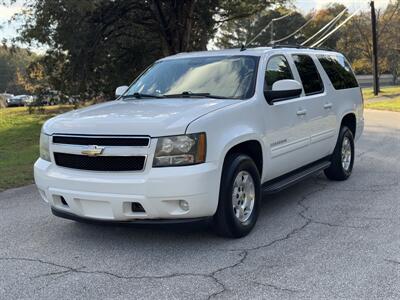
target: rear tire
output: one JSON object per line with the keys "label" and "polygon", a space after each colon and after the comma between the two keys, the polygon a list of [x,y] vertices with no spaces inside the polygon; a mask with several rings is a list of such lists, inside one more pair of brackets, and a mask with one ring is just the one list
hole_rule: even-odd
{"label": "rear tire", "polygon": [[353,135],[351,131],[348,127],[344,126],[340,130],[339,136],[333,153],[331,159],[331,163],[330,167],[324,170],[324,172],[328,179],[332,180],[341,181],[345,180],[349,178],[352,172],[354,161],[354,139]]}
{"label": "rear tire", "polygon": [[254,162],[249,156],[239,153],[235,153],[229,155],[225,160],[222,175],[220,188],[219,201],[217,211],[214,217],[214,228],[219,235],[226,237],[239,238],[247,235],[253,228],[257,220],[260,208],[261,197],[260,186],[260,176],[257,168]]}

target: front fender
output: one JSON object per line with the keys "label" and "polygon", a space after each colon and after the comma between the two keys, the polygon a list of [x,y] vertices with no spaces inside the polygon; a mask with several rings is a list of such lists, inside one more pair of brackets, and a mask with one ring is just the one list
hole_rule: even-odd
{"label": "front fender", "polygon": [[246,141],[254,140],[260,143],[264,155],[265,153],[265,146],[263,141],[264,123],[259,121],[262,119],[261,111],[256,109],[255,101],[248,100],[208,114],[190,124],[186,133],[206,132],[207,136],[207,162],[213,162],[218,164],[221,173],[224,159],[228,151],[234,146]]}

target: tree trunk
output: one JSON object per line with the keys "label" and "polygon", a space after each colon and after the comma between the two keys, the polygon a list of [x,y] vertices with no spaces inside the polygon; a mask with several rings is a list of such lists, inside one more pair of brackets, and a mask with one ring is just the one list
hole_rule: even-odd
{"label": "tree trunk", "polygon": [[150,9],[154,17],[157,21],[162,42],[164,55],[169,55],[190,50],[189,49],[193,20],[193,16],[196,0],[176,1],[170,1],[152,0],[150,3]]}

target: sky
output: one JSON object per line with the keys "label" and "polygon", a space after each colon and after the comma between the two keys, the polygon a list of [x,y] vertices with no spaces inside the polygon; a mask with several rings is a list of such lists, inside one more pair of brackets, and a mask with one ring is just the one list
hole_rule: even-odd
{"label": "sky", "polygon": [[23,7],[23,1],[18,0],[20,1],[16,1],[16,3],[11,6],[4,6],[0,5],[0,41],[4,39],[5,38],[10,39],[16,36],[17,34],[17,29],[19,26],[19,24],[9,24],[9,21],[12,16],[17,13],[21,12],[21,11]]}
{"label": "sky", "polygon": [[[343,4],[347,6],[350,11],[354,11],[360,8],[361,9],[365,10],[369,8],[369,0],[334,0],[336,1],[328,0],[292,0],[294,5],[300,10],[304,13],[306,13],[314,9],[319,9],[327,6],[332,2],[338,2]],[[14,14],[20,12],[22,9],[24,1],[18,0],[12,6],[6,7],[0,5],[0,26],[3,28],[0,28],[0,41],[4,39],[11,39],[17,35],[17,29],[19,26],[19,24],[9,24],[8,21]],[[382,8],[386,6],[391,0],[375,0],[375,4],[377,8]]]}
{"label": "sky", "polygon": [[[343,4],[351,11],[355,11],[358,9],[366,10],[369,9],[369,5],[370,1],[368,0],[333,0],[335,1],[329,0],[294,0],[294,4],[301,10],[304,12],[308,12],[313,9],[319,9],[325,7],[331,3],[335,2]],[[375,0],[375,4],[376,8],[381,8],[386,7],[390,0]]]}

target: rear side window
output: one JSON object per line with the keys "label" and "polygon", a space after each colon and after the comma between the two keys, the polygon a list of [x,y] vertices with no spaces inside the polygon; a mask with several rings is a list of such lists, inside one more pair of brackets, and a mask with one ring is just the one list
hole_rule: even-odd
{"label": "rear side window", "polygon": [[289,65],[285,57],[281,55],[277,55],[270,58],[267,64],[266,70],[265,79],[266,90],[272,90],[272,85],[277,81],[285,79],[293,79],[293,76]]}
{"label": "rear side window", "polygon": [[304,91],[306,95],[311,95],[321,93],[323,92],[324,88],[322,80],[312,58],[307,55],[293,55],[294,62],[298,71],[303,85]]}
{"label": "rear side window", "polygon": [[358,87],[358,83],[350,66],[346,59],[342,56],[330,55],[317,55],[320,62],[327,74],[331,82],[335,89],[346,89],[351,88]]}

